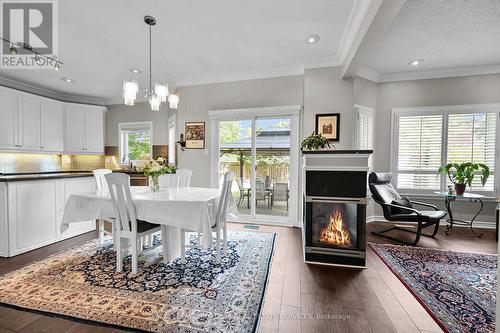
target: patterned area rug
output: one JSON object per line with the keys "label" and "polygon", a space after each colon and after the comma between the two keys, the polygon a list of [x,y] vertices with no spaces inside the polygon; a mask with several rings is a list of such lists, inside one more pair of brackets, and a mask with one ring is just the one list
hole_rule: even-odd
{"label": "patterned area rug", "polygon": [[424,307],[445,332],[475,332],[480,333],[495,332],[496,279],[497,255],[473,254],[422,248],[370,243],[372,248]]}
{"label": "patterned area rug", "polygon": [[[193,248],[186,252],[186,263],[176,260],[166,265],[162,263],[161,246],[147,250],[141,256],[139,262],[139,275],[130,274],[130,256],[125,259],[123,273],[117,273],[115,269],[115,255],[111,241],[99,246],[97,239],[73,249],[63,252],[0,277],[0,303],[37,311],[142,331],[163,332],[249,332],[255,331],[267,282],[276,234],[251,232],[228,232],[228,256],[222,258],[220,264],[216,264],[214,247],[207,250]],[[160,241],[159,236],[155,235],[155,243]]]}

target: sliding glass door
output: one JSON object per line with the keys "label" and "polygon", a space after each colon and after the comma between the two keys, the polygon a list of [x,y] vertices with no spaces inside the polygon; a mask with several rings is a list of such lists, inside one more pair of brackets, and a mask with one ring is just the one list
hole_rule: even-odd
{"label": "sliding glass door", "polygon": [[217,147],[217,155],[213,159],[213,169],[217,170],[217,179],[220,186],[224,173],[230,170],[234,172],[236,180],[233,184],[232,193],[237,206],[241,221],[248,222],[266,222],[291,225],[295,224],[297,213],[298,162],[298,115],[277,115],[275,116],[256,116],[234,119],[223,117],[214,121],[216,138],[213,142]]}

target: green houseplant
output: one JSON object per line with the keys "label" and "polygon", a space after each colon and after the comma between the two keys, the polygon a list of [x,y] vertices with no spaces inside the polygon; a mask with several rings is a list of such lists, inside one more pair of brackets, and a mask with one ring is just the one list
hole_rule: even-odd
{"label": "green houseplant", "polygon": [[484,186],[490,174],[489,167],[481,163],[466,162],[464,163],[450,163],[446,165],[442,166],[438,169],[438,173],[446,174],[455,186],[455,191],[457,195],[462,195],[465,191],[467,184],[470,188],[476,173],[480,170],[481,174],[481,184]]}
{"label": "green houseplant", "polygon": [[310,150],[308,151],[314,150],[333,149],[334,145],[330,143],[330,141],[325,137],[321,134],[315,134],[314,131],[311,135],[304,139],[304,140],[301,145],[301,151],[303,151]]}

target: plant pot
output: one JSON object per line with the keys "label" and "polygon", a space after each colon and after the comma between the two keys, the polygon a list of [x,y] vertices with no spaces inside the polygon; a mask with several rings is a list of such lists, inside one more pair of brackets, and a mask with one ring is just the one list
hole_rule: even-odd
{"label": "plant pot", "polygon": [[466,187],[466,184],[454,184],[455,188],[455,193],[458,195],[463,195],[465,191]]}

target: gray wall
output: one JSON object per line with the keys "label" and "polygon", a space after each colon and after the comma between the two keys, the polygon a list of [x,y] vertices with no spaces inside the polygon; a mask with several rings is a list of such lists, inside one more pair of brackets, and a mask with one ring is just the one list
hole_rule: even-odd
{"label": "gray wall", "polygon": [[184,133],[185,121],[206,121],[206,135],[205,150],[187,149],[183,152],[178,150],[178,166],[193,169],[192,186],[210,186],[211,163],[210,150],[210,140],[213,130],[210,126],[207,112],[211,110],[292,105],[303,105],[303,76],[290,76],[287,77],[253,80],[192,86],[179,88],[181,99],[176,115],[177,133]]}
{"label": "gray wall", "polygon": [[148,103],[138,103],[134,106],[118,105],[112,105],[108,106],[108,110],[105,114],[105,146],[118,146],[118,123],[130,122],[151,121],[153,122],[153,144],[158,145],[168,144],[168,118],[171,112],[165,104],[163,104],[160,111],[158,112],[151,111]]}
{"label": "gray wall", "polygon": [[[420,80],[384,83],[378,84],[377,104],[375,124],[376,128],[375,135],[375,150],[374,154],[375,160],[375,170],[382,171],[390,171],[391,108],[406,107],[439,106],[469,104],[492,103],[500,103],[500,74],[438,79]],[[470,218],[475,208],[464,203],[456,204],[458,218]],[[482,215],[478,216],[478,221],[494,221],[494,203],[488,203],[485,207]],[[443,207],[442,200],[437,200],[432,203]],[[381,210],[376,208],[375,215],[381,215]]]}
{"label": "gray wall", "polygon": [[311,134],[315,129],[315,114],[328,113],[340,113],[340,142],[334,142],[336,149],[352,149],[352,143],[353,95],[353,80],[345,80],[341,78],[342,71],[341,67],[332,67],[330,68],[309,69],[305,71],[304,80],[304,107],[302,133],[302,139]]}

